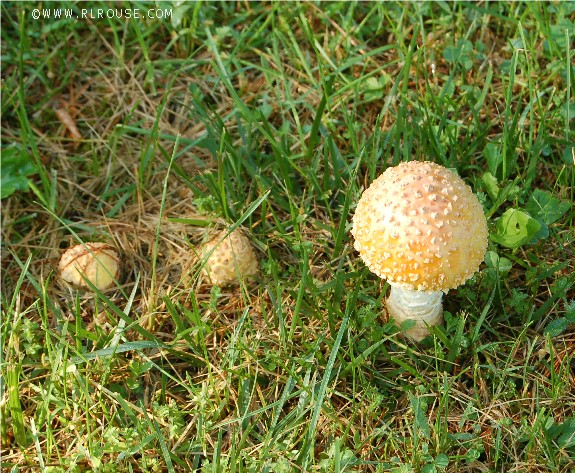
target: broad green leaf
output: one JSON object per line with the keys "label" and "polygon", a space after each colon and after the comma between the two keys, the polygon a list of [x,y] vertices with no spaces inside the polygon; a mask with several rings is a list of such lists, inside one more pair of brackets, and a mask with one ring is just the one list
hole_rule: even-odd
{"label": "broad green leaf", "polygon": [[498,144],[494,143],[488,143],[485,147],[483,151],[483,156],[486,158],[490,174],[494,176],[497,175],[497,171],[499,167],[502,162],[503,158],[499,148]]}
{"label": "broad green leaf", "polygon": [[529,242],[529,244],[533,244],[540,240],[542,240],[548,238],[549,234],[549,230],[547,225],[539,221],[539,222],[541,226],[539,230],[533,237]]}
{"label": "broad green leaf", "polygon": [[571,417],[563,422],[563,433],[559,438],[557,442],[560,448],[571,449],[575,447],[575,417]]}
{"label": "broad green leaf", "polygon": [[386,76],[377,77],[371,76],[366,79],[364,83],[364,96],[366,100],[370,101],[382,98],[384,95],[384,88],[387,84],[388,80]]}
{"label": "broad green leaf", "polygon": [[558,21],[558,24],[550,25],[550,36],[556,43],[559,48],[564,49],[568,47],[566,33],[568,30],[570,38],[571,37],[575,36],[575,24],[567,18],[563,18]]}
{"label": "broad green leaf", "polygon": [[550,193],[539,189],[535,189],[526,205],[526,209],[532,217],[544,224],[549,225],[559,220],[572,206],[570,203],[561,201]]}
{"label": "broad green leaf", "polygon": [[426,403],[422,401],[420,397],[412,395],[411,393],[408,393],[409,398],[411,406],[413,410],[414,416],[414,429],[415,433],[420,432],[424,438],[429,439],[431,434],[429,425],[427,420],[426,413]]}
{"label": "broad green leaf", "polygon": [[443,469],[447,468],[447,467],[449,463],[449,458],[446,454],[442,453],[438,454],[435,460],[435,464],[438,468]]}
{"label": "broad green leaf", "polygon": [[550,417],[545,420],[545,436],[548,440],[553,441],[557,439],[561,435],[563,431],[563,425],[552,421],[554,420]]}
{"label": "broad green leaf", "polygon": [[572,301],[565,301],[565,317],[570,321],[575,323],[575,300],[570,300]]}
{"label": "broad green leaf", "polygon": [[459,63],[463,66],[465,70],[470,70],[473,65],[472,55],[473,53],[473,44],[468,40],[459,40],[455,46],[450,46],[445,48],[443,55],[444,59],[448,62],[454,64]]}
{"label": "broad green leaf", "polygon": [[504,257],[500,257],[496,252],[492,251],[487,251],[484,259],[486,264],[488,268],[497,270],[501,273],[505,273],[511,270],[512,264],[510,260]]}
{"label": "broad green leaf", "polygon": [[500,191],[497,180],[491,172],[487,172],[482,175],[482,180],[486,190],[488,194],[492,201],[496,201]]}
{"label": "broad green leaf", "polygon": [[550,335],[551,337],[555,337],[559,335],[565,331],[569,325],[569,321],[564,317],[559,318],[552,321],[545,327],[544,331],[545,335]]}
{"label": "broad green leaf", "polygon": [[575,117],[575,101],[570,101],[572,102],[565,102],[561,107],[561,114],[565,120],[569,120],[570,121],[574,119]]}
{"label": "broad green leaf", "polygon": [[413,319],[407,319],[403,321],[402,321],[400,325],[400,330],[403,332],[408,330],[414,327],[416,323],[417,322]]}
{"label": "broad green leaf", "polygon": [[28,191],[28,180],[26,176],[34,174],[37,170],[32,156],[28,154],[25,150],[15,145],[2,148],[0,165],[1,169],[0,199],[4,199],[19,190]]}
{"label": "broad green leaf", "polygon": [[547,421],[544,432],[547,439],[556,442],[559,447],[563,449],[567,449],[572,450],[575,446],[575,417],[568,417],[561,423],[555,423],[551,418]]}
{"label": "broad green leaf", "polygon": [[437,472],[436,468],[434,464],[427,464],[422,468],[421,473],[435,473]]}
{"label": "broad green leaf", "polygon": [[563,159],[567,164],[571,164],[571,165],[575,164],[575,147],[574,145],[570,145],[565,148],[562,154]]}
{"label": "broad green leaf", "polygon": [[541,224],[526,213],[516,209],[508,209],[499,219],[496,224],[496,231],[491,235],[491,239],[495,242],[507,248],[517,248],[530,241],[537,234],[541,227]]}

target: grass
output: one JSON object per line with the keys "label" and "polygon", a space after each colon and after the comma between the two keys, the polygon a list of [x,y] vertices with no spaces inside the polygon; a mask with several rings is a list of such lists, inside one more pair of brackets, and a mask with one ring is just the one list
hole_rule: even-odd
{"label": "grass", "polygon": [[[172,19],[32,19],[35,3],[2,2],[2,130],[3,178],[9,174],[8,158],[35,165],[29,184],[2,200],[1,463],[5,471],[396,472],[567,472],[575,469],[575,234],[573,146],[575,6],[573,2],[387,3],[175,3],[125,3],[123,8],[171,8]],[[384,314],[387,285],[367,270],[351,245],[350,220],[361,193],[387,166],[414,159],[434,161],[456,170],[477,193],[488,217],[491,237],[485,263],[469,282],[445,296],[445,324],[421,345],[402,338]],[[261,278],[241,287],[212,287],[198,275],[197,247],[220,228],[229,225],[248,228],[261,261]],[[123,254],[122,284],[110,292],[79,292],[58,283],[57,260],[68,245],[91,240],[107,241]],[[74,138],[55,110],[66,110],[82,136]],[[79,15],[85,3],[42,3],[42,8],[70,8]]]}

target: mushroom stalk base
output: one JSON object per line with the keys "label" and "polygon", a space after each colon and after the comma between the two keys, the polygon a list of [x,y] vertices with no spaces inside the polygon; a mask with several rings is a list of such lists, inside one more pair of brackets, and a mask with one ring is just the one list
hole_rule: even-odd
{"label": "mushroom stalk base", "polygon": [[417,341],[423,340],[429,333],[428,326],[439,325],[442,321],[442,291],[423,291],[411,290],[391,283],[391,292],[386,304],[389,316],[396,322],[398,326],[407,320],[415,320],[415,325],[411,328],[403,332],[404,335]]}

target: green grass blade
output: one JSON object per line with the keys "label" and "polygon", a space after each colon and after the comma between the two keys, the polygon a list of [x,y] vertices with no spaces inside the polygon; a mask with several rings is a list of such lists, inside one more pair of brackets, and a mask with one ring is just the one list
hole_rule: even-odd
{"label": "green grass blade", "polygon": [[312,460],[311,450],[315,442],[315,438],[317,425],[324,401],[327,390],[327,386],[331,379],[331,375],[338,353],[339,348],[350,318],[350,314],[348,312],[343,319],[336,338],[333,344],[331,351],[316,398],[314,407],[307,432],[301,452],[298,458],[298,462],[303,470],[306,471],[308,463]]}

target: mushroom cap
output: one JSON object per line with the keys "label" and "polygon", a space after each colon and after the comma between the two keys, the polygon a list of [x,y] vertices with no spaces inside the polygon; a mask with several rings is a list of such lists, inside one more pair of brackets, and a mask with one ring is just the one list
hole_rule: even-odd
{"label": "mushroom cap", "polygon": [[352,233],[355,239],[354,245],[363,260],[372,272],[392,283],[411,289],[430,291],[446,291],[462,284],[474,274],[483,260],[487,248],[488,230],[482,206],[470,188],[460,177],[444,167],[431,162],[410,161],[389,168],[375,180],[360,198],[353,220]]}
{"label": "mushroom cap", "polygon": [[204,245],[201,256],[205,257],[210,254],[202,271],[211,281],[215,285],[223,286],[234,283],[238,283],[240,279],[248,278],[258,273],[259,269],[258,260],[249,240],[242,230],[238,228],[231,233],[226,237],[228,231],[224,230],[214,238]]}
{"label": "mushroom cap", "polygon": [[85,279],[89,280],[94,286],[100,290],[106,289],[113,285],[120,272],[120,259],[118,253],[109,244],[98,242],[85,242],[87,243],[77,245],[70,248],[63,254],[59,263],[59,270],[61,279],[78,287],[87,288],[89,287]]}

